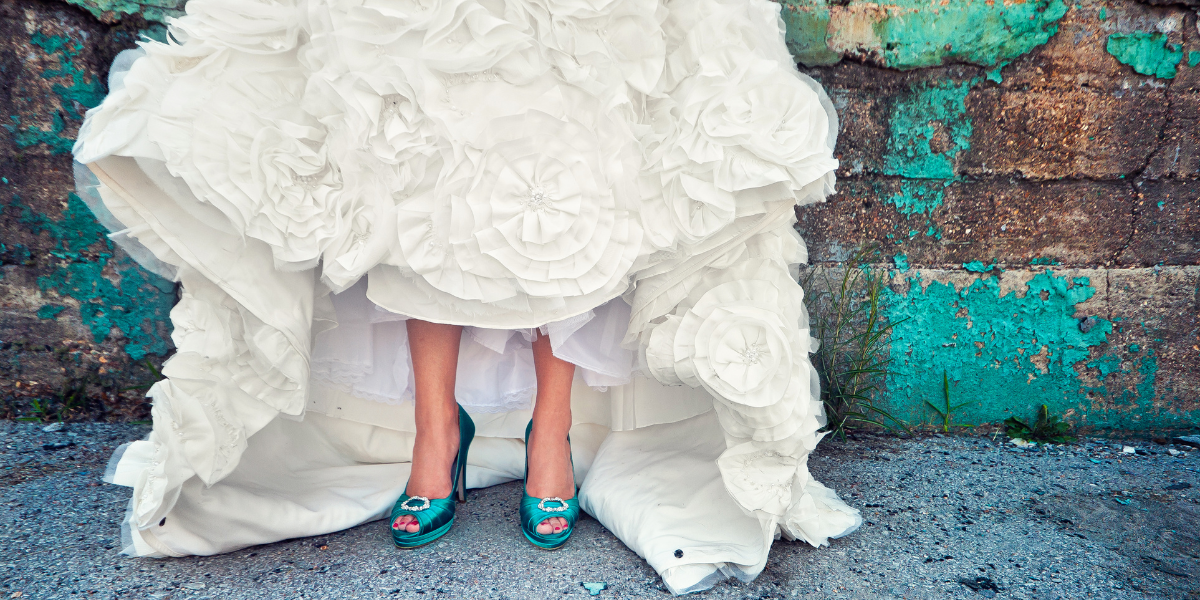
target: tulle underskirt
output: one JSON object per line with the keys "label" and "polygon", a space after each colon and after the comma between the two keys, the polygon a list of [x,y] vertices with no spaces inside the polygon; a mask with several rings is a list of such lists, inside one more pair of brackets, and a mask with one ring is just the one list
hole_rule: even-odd
{"label": "tulle underskirt", "polygon": [[524,476],[524,433],[536,387],[530,343],[536,329],[549,337],[555,355],[578,366],[572,390],[572,449],[581,507],[654,567],[672,593],[697,592],[728,576],[750,580],[765,567],[772,542],[781,537],[820,546],[859,527],[862,517],[811,476],[806,465],[825,424],[806,309],[794,266],[808,259],[793,210],[833,194],[837,115],[819,83],[795,70],[779,3],[761,0],[189,0],[186,15],[170,23],[168,43],[145,42],[113,64],[105,103],[88,112],[75,147],[79,197],[138,263],[181,286],[171,318],[176,351],[151,389],[153,430],[116,453],[105,480],[134,489],[124,523],[125,552],[142,557],[205,555],[352,527],[385,516],[407,482],[416,432],[406,318],[463,325],[455,394],[479,427],[468,458],[467,486],[480,488]]}
{"label": "tulle underskirt", "polygon": [[[331,298],[336,312],[337,326],[316,335],[312,356],[312,380],[362,399],[391,404],[412,401],[415,387],[405,316],[386,310],[368,299],[366,279]],[[455,397],[469,412],[488,413],[530,409],[537,388],[531,344],[536,330],[464,327],[460,346]],[[631,307],[620,297],[578,316],[545,324],[537,329],[549,339],[555,356],[575,365],[584,384],[600,391],[630,383],[635,355],[620,344],[628,327]]]}

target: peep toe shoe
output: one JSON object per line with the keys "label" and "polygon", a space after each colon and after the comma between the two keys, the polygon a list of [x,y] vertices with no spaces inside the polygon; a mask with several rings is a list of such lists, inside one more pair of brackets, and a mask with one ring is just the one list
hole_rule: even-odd
{"label": "peep toe shoe", "polygon": [[[526,486],[523,490],[523,495],[520,506],[520,519],[522,531],[526,539],[536,547],[546,550],[557,550],[567,542],[580,515],[580,510],[577,496],[566,500],[557,497],[545,498],[536,498],[529,495],[527,489],[528,465],[528,449],[526,449]],[[546,519],[558,517],[567,520],[567,527],[561,532],[543,535],[537,532],[537,526]],[[525,435],[526,447],[533,427],[532,419],[527,427]],[[568,435],[568,445],[570,440]]]}
{"label": "peep toe shoe", "polygon": [[[459,420],[460,440],[459,451],[452,465],[451,497],[435,499],[419,496],[410,496],[406,490],[393,506],[390,523],[393,540],[396,546],[403,549],[411,549],[426,545],[442,537],[450,530],[455,518],[455,498],[462,503],[466,501],[465,482],[465,473],[469,448],[475,432],[474,423],[467,413],[459,406]],[[404,515],[412,515],[416,518],[420,528],[417,532],[411,533],[395,527],[396,520]]]}

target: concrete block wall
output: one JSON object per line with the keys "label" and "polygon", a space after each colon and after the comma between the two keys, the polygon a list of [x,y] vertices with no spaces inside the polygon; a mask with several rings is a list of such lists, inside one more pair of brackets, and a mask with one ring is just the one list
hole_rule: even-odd
{"label": "concrete block wall", "polygon": [[1127,0],[893,2],[789,0],[783,6],[792,52],[829,91],[841,115],[839,193],[825,204],[797,212],[815,263],[835,264],[861,243],[876,243],[892,278],[886,313],[898,323],[890,342],[895,371],[888,384],[893,409],[913,422],[934,416],[923,402],[942,400],[942,373],[949,375],[954,402],[972,401],[958,417],[966,423],[998,422],[1011,415],[1030,416],[1040,403],[1078,423],[1092,428],[1184,429],[1197,427],[1200,412],[1200,339],[1197,332],[1200,284],[1200,38],[1195,2],[1158,5]]}
{"label": "concrete block wall", "polygon": [[[941,399],[941,373],[950,377],[955,402],[972,401],[958,417],[969,423],[997,422],[1013,414],[1028,416],[1042,402],[1085,427],[1155,430],[1196,428],[1200,416],[1198,311],[1200,288],[1200,41],[1196,0],[1175,2],[1023,0],[902,0],[884,4],[857,0],[783,0],[789,47],[803,70],[823,82],[841,113],[839,193],[826,203],[797,211],[816,265],[835,265],[864,243],[882,250],[877,267],[890,273],[886,313],[899,323],[889,343],[896,371],[887,384],[895,412],[914,422],[931,417],[923,401]],[[182,10],[184,0],[0,0],[0,112],[0,261],[0,396],[9,417],[29,409],[29,401],[86,385],[116,408],[136,404],[133,387],[152,375],[145,369],[169,352],[169,310],[175,299],[173,286],[146,273],[110,245],[72,193],[69,150],[83,111],[103,98],[105,69],[112,57],[142,34],[160,36],[164,19]]]}
{"label": "concrete block wall", "polygon": [[63,416],[145,418],[148,413],[139,388],[155,379],[152,371],[170,351],[169,313],[176,299],[175,285],[146,272],[109,242],[86,206],[75,196],[70,150],[86,109],[99,103],[106,93],[106,69],[117,52],[133,46],[140,34],[160,35],[170,2],[68,2],[28,0],[0,0],[0,327],[0,416],[12,417],[36,413],[33,401],[59,409],[64,403],[87,404]]}

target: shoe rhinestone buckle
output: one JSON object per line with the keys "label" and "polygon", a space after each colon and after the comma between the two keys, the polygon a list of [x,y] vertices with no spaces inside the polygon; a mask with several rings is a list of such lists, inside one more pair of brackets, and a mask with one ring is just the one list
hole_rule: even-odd
{"label": "shoe rhinestone buckle", "polygon": [[[419,512],[427,509],[431,506],[430,501],[427,497],[413,496],[400,503],[400,508],[412,512]],[[418,500],[423,501],[423,504],[414,507],[408,506],[408,502],[413,500]]]}
{"label": "shoe rhinestone buckle", "polygon": [[[538,505],[538,509],[547,512],[562,512],[568,510],[568,505],[562,498],[556,497],[549,498],[542,498]],[[545,505],[548,501],[553,502],[557,502],[561,505],[557,507],[548,507]]]}

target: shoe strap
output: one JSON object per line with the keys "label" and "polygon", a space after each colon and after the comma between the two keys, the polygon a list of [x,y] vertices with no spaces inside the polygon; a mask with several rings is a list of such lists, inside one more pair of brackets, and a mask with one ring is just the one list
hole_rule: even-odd
{"label": "shoe strap", "polygon": [[[444,525],[454,517],[455,507],[453,497],[440,499],[429,499],[422,497],[414,497],[404,493],[392,508],[390,525],[403,515],[411,515],[416,518],[420,529],[417,533],[399,532],[393,528],[393,532],[400,534],[416,535],[432,531]],[[415,507],[424,507],[418,511]]]}
{"label": "shoe strap", "polygon": [[[542,499],[532,497],[525,494],[522,499],[520,507],[520,515],[523,526],[527,533],[542,539],[550,540],[561,536],[571,531],[580,516],[580,508],[577,498],[562,500],[555,498]],[[567,520],[567,527],[564,531],[553,534],[543,535],[536,532],[537,526],[545,520],[557,517]],[[560,501],[563,506],[563,510],[544,510],[538,506],[546,506],[555,509]]]}

